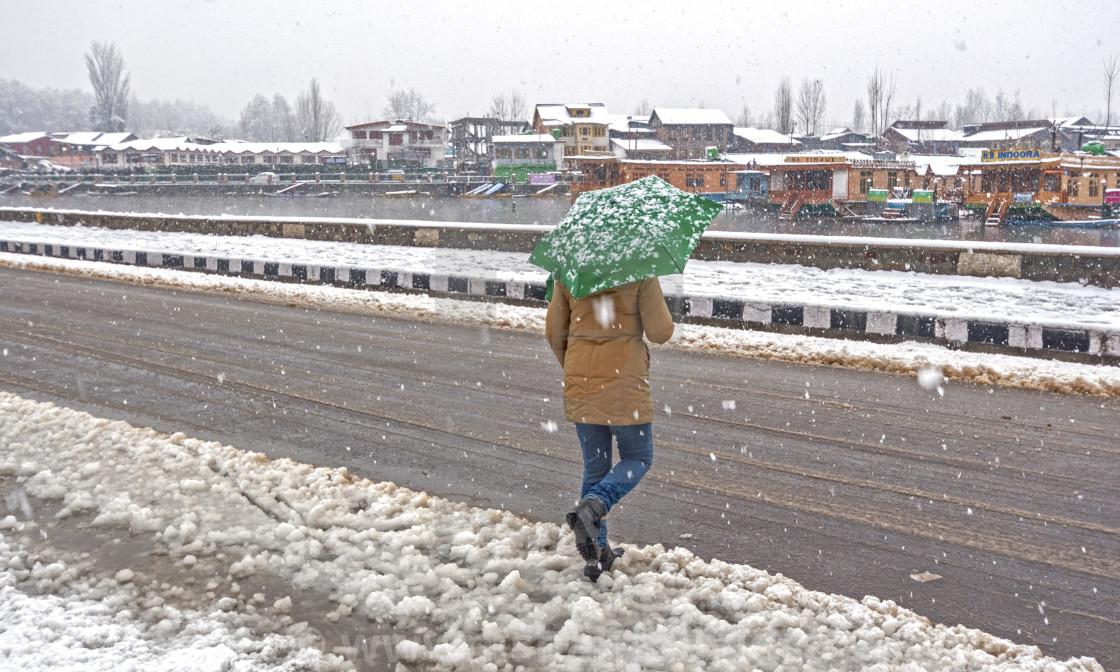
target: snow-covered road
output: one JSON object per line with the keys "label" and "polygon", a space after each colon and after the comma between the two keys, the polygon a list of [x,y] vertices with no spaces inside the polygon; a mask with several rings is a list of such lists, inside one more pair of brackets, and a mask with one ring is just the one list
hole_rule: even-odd
{"label": "snow-covered road", "polygon": [[[730,298],[766,304],[783,303],[870,312],[891,311],[969,319],[1006,321],[1071,328],[1097,328],[1120,331],[1120,289],[1002,278],[936,275],[893,271],[826,270],[804,266],[692,261],[683,276],[665,280],[666,287],[692,297]],[[362,267],[437,275],[461,275],[516,282],[544,282],[544,271],[528,263],[528,254],[396,246],[382,246],[264,237],[211,236],[203,234],[125,231],[86,227],[67,227],[10,221],[0,223],[0,234],[10,239],[57,245],[83,245],[117,249],[154,250],[190,255],[279,260],[292,263]]]}
{"label": "snow-covered road", "polygon": [[[342,670],[370,654],[403,669],[468,670],[696,670],[1102,670],[1091,658],[1056,661],[1038,651],[973,630],[936,625],[888,601],[866,596],[862,601],[811,591],[791,580],[742,565],[702,561],[683,548],[629,548],[614,572],[594,585],[584,579],[569,531],[550,523],[530,523],[508,512],[475,508],[386,484],[357,479],[340,470],[277,460],[177,434],[169,436],[0,392],[0,478],[13,512],[0,521],[0,656],[11,669]],[[290,583],[291,591],[315,588],[330,595],[325,620],[358,628],[334,639],[294,622],[292,598],[242,590],[265,574]],[[92,539],[120,538],[152,546],[152,552],[107,569],[87,552],[67,547],[65,531]]]}

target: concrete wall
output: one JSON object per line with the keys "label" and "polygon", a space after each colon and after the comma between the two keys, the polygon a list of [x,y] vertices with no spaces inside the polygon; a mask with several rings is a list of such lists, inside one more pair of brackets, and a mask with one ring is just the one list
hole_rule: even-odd
{"label": "concrete wall", "polygon": [[[923,240],[903,241],[895,239],[749,234],[707,233],[697,246],[693,259],[804,265],[826,269],[837,268],[909,271],[936,274],[1007,277],[1042,281],[1075,282],[1109,288],[1120,286],[1120,248],[1067,247]],[[425,224],[372,220],[175,216],[160,216],[70,211],[43,211],[27,208],[0,208],[0,220],[39,221],[57,225],[81,224],[106,228],[157,231],[185,231],[218,235],[257,235],[376,244],[522,252],[529,253],[548,228],[536,226],[505,226],[499,227],[443,222]]]}

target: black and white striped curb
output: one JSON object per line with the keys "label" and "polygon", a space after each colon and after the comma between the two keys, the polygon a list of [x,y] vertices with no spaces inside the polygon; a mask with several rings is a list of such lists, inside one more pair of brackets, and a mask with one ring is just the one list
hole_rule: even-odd
{"label": "black and white striped curb", "polygon": [[[1120,332],[1081,328],[1066,328],[1023,323],[975,320],[937,315],[848,310],[809,305],[770,304],[723,298],[688,297],[667,299],[674,313],[691,321],[722,326],[769,329],[843,338],[887,340],[918,340],[958,347],[968,344],[991,350],[1019,354],[1071,353],[1085,355],[1092,359],[1120,357]],[[111,262],[139,266],[180,269],[211,273],[373,289],[402,290],[442,295],[544,303],[546,284],[507,281],[455,275],[442,275],[382,269],[313,265],[234,257],[200,256],[155,251],[121,250],[83,246],[0,240],[0,252]]]}

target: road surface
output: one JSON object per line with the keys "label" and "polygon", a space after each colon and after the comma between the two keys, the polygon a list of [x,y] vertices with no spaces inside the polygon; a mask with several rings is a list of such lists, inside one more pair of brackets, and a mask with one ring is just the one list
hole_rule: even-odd
{"label": "road surface", "polygon": [[[892,600],[937,622],[972,627],[1021,643],[1036,644],[1053,657],[1092,655],[1109,671],[1120,668],[1120,402],[951,383],[943,393],[922,389],[913,378],[739,358],[703,356],[660,347],[653,350],[656,455],[653,468],[638,489],[610,516],[612,536],[623,543],[685,545],[699,555],[782,573],[813,589],[860,598],[866,594]],[[479,505],[514,510],[534,519],[560,522],[577,495],[580,469],[574,429],[563,420],[559,367],[541,336],[362,316],[34,272],[0,269],[0,389],[137,424],[350,471]]]}

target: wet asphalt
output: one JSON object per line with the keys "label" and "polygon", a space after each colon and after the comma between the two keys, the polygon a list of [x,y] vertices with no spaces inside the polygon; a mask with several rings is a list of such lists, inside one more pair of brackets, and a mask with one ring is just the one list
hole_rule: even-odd
{"label": "wet asphalt", "polygon": [[[816,591],[891,599],[935,622],[977,628],[1059,657],[1094,656],[1108,671],[1120,668],[1120,401],[950,383],[942,396],[909,377],[749,359],[698,355],[663,347],[653,349],[655,460],[647,479],[610,515],[612,537],[622,543],[684,545],[699,555],[785,574]],[[574,428],[563,419],[559,366],[539,335],[398,320],[34,272],[0,269],[0,389],[156,429],[333,467],[482,506],[509,509],[533,519],[560,523],[578,493],[580,468]]]}

